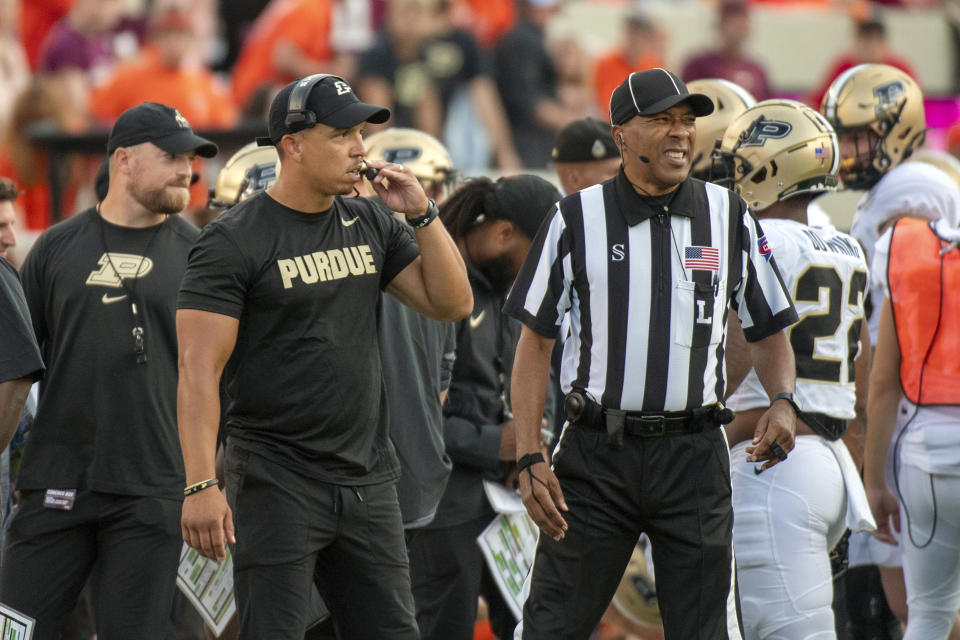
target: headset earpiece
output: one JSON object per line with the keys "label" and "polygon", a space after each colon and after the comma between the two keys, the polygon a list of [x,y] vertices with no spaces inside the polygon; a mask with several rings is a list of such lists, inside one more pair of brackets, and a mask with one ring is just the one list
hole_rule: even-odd
{"label": "headset earpiece", "polygon": [[331,74],[320,73],[309,76],[298,81],[291,92],[288,102],[287,111],[284,122],[286,128],[292,132],[298,131],[315,126],[317,122],[317,115],[306,108],[306,103],[313,88],[326,78],[335,78],[342,81],[341,77]]}

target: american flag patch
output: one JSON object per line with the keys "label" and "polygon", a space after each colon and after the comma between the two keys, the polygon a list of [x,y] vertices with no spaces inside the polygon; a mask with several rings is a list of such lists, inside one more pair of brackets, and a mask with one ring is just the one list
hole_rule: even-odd
{"label": "american flag patch", "polygon": [[766,239],[765,235],[758,238],[758,246],[760,254],[763,256],[765,260],[769,262],[772,256],[772,252]]}
{"label": "american flag patch", "polygon": [[715,271],[719,271],[719,251],[717,248],[702,246],[687,246],[684,252],[684,267],[688,269],[697,269]]}

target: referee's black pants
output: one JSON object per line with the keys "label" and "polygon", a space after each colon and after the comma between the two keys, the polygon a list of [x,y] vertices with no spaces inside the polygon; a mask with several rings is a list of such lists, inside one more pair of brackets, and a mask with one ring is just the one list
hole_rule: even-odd
{"label": "referee's black pants", "polygon": [[71,510],[44,508],[44,490],[24,490],[7,536],[0,587],[0,602],[35,619],[34,640],[57,640],[89,576],[91,598],[97,635],[100,640],[164,640],[170,626],[178,563],[183,542],[180,530],[181,500],[152,497],[127,496],[78,490]]}
{"label": "referee's black pants", "polygon": [[530,595],[523,609],[523,640],[585,639],[590,636],[610,602],[641,531],[651,539],[658,598],[667,640],[715,640],[740,638],[732,578],[732,534],[733,514],[730,499],[729,451],[721,429],[714,428],[699,434],[649,438],[625,437],[621,448],[608,444],[606,434],[577,425],[567,427],[554,460],[554,467],[570,511],[563,513],[569,527],[561,542],[541,534],[532,571]]}

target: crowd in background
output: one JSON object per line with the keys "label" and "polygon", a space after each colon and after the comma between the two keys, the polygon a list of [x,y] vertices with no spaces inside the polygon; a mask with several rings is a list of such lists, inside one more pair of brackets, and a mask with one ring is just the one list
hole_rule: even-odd
{"label": "crowd in background", "polygon": [[[279,87],[295,78],[318,72],[336,73],[351,82],[365,101],[390,106],[394,117],[382,126],[411,126],[434,135],[447,144],[456,165],[468,171],[510,172],[547,167],[554,136],[563,125],[588,115],[606,120],[609,92],[628,72],[667,65],[668,31],[652,17],[645,4],[619,0],[597,0],[598,7],[619,6],[623,16],[622,36],[603,50],[588,50],[577,33],[549,28],[564,8],[562,0],[161,0],[5,0],[0,3],[0,69],[7,89],[0,97],[0,174],[12,178],[22,193],[17,203],[20,229],[39,231],[93,201],[93,177],[101,158],[73,153],[59,170],[64,177],[57,203],[52,203],[47,150],[33,139],[39,122],[71,135],[106,130],[122,111],[142,101],[162,101],[176,107],[199,130],[263,126],[266,106]],[[765,62],[746,53],[752,1],[726,0],[702,8],[715,14],[715,38],[678,68],[684,80],[722,76],[743,86],[758,99],[773,97]],[[860,62],[884,62],[914,73],[905,59],[890,48],[877,4],[843,3],[855,26],[848,53],[823,72],[823,80],[806,95],[789,94],[818,107],[824,89],[841,71]],[[205,205],[208,185],[201,179],[194,185],[191,209]],[[906,0],[881,4],[940,7],[936,0]],[[196,166],[200,175],[215,175]]]}
{"label": "crowd in background", "polygon": [[[0,174],[11,181],[0,183],[0,252],[20,263],[41,231],[102,199],[94,188],[105,154],[86,151],[57,156],[41,141],[53,131],[64,139],[102,139],[121,113],[147,100],[173,105],[201,133],[238,131],[247,136],[266,132],[266,113],[278,90],[294,79],[322,71],[347,79],[364,102],[390,107],[391,120],[367,126],[366,135],[389,128],[408,127],[437,136],[449,150],[458,175],[473,176],[556,170],[562,184],[565,163],[557,133],[585,116],[607,121],[611,93],[631,72],[666,66],[686,80],[726,77],[758,98],[792,97],[818,108],[833,79],[862,62],[883,62],[918,78],[917,57],[908,58],[888,40],[891,12],[877,5],[894,5],[893,12],[921,8],[942,12],[948,22],[955,0],[909,0],[862,3],[852,0],[803,0],[803,4],[824,7],[849,18],[852,27],[846,51],[817,70],[818,82],[788,86],[770,81],[773,53],[750,48],[753,8],[801,4],[788,0],[671,0],[678,4],[698,4],[710,15],[713,38],[680,59],[671,49],[670,30],[648,0],[223,0],[0,0],[0,69],[9,90],[0,94]],[[592,5],[621,15],[618,38],[599,48],[588,46],[575,28],[554,29],[568,5]],[[196,159],[187,217],[201,227],[215,175],[234,149],[223,144],[219,159]],[[201,629],[188,607],[179,603],[178,623],[195,635]],[[935,138],[960,154],[960,125]],[[614,172],[622,161],[611,137],[608,164]],[[501,461],[513,459],[512,441],[503,436]],[[933,93],[930,97],[960,106],[956,96]],[[64,178],[58,186],[50,182],[52,170]],[[593,164],[602,158],[591,148]],[[368,145],[367,159],[378,159]]]}

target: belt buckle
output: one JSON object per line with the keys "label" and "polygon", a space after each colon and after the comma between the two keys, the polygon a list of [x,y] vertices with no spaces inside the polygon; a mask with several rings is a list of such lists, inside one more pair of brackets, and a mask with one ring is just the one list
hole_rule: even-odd
{"label": "belt buckle", "polygon": [[666,416],[654,416],[646,417],[642,416],[638,418],[640,430],[644,436],[656,437],[665,435],[666,431]]}

